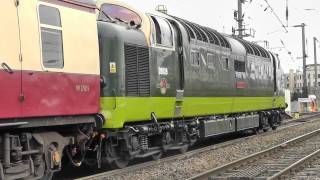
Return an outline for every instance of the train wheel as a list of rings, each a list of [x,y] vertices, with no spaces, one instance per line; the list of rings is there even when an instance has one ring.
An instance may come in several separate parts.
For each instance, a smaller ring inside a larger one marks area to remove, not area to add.
[[[272,130],[276,130],[278,126],[276,122],[276,116],[274,116],[273,119],[273,121],[271,125]]]
[[[151,156],[152,160],[157,160],[161,159],[161,158],[163,155],[163,151],[160,151],[160,152]]]
[[[41,162],[39,166],[37,166],[35,170],[36,170],[37,176],[38,178],[35,179],[44,180],[48,180],[52,179],[53,175],[53,172],[48,172],[46,169],[45,161]]]
[[[40,180],[51,180],[54,174],[54,172],[49,169],[49,166],[48,168],[45,161],[45,157],[43,156],[39,166],[35,168],[37,174]],[[52,152],[57,152],[57,149],[55,145],[53,144],[51,144],[47,153]],[[59,158],[60,160],[60,156],[59,154]],[[38,157],[41,158],[41,156]],[[61,161],[59,160],[58,160],[59,162]]]
[[[53,176],[54,173],[52,172],[45,172],[43,176],[41,176],[43,177],[39,179],[41,180],[51,180]]]
[[[84,161],[85,164],[90,167],[95,167],[97,164],[97,160],[93,158],[86,158]]]
[[[281,120],[281,118],[279,114],[275,114],[273,117],[273,122],[272,127],[273,131],[274,129],[275,131],[280,124]]]
[[[183,154],[187,152],[189,148],[189,145],[185,145],[177,151],[179,151],[179,152]]]
[[[122,169],[128,166],[128,165],[130,161],[130,159],[129,154],[123,154],[123,155],[109,163],[111,167],[111,168],[116,169]]]
[[[260,124],[261,122],[260,126],[261,128],[264,132],[268,132],[270,128],[269,119],[267,115],[263,114],[261,114],[261,119]]]
[[[264,128],[263,129],[264,132],[268,132],[270,128],[268,127]]]

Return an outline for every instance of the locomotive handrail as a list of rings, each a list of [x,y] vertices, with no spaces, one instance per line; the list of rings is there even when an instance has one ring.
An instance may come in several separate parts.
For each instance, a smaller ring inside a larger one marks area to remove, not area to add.
[[[5,71],[9,73],[10,75],[11,73],[12,75],[13,71],[10,67],[10,66],[5,63],[2,63],[1,65],[4,70]]]
[[[117,107],[117,96],[116,98],[117,94],[115,89],[112,90],[114,97],[114,105],[113,109],[116,109]]]

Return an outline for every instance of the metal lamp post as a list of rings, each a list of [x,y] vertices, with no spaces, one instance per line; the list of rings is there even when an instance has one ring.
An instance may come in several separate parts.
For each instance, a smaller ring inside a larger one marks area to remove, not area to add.
[[[306,52],[305,48],[306,50],[305,37],[305,26],[307,26],[303,23],[300,25],[292,26],[295,27],[301,27],[302,29],[302,50],[303,66],[303,89],[302,87],[303,91],[303,97],[307,98],[308,96],[307,77],[306,79]]]
[[[316,97],[318,93],[317,89],[318,91],[318,80],[317,65],[317,50],[316,45],[317,41],[318,41],[316,37],[313,38],[314,42],[314,66],[315,70],[314,68],[315,72],[315,93]]]

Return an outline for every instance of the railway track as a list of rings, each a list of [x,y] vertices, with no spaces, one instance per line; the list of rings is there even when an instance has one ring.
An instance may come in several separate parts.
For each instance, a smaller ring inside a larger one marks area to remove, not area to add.
[[[131,172],[138,171],[137,170],[156,165],[162,163],[178,160],[183,159],[194,156],[194,155],[205,152],[214,150],[220,148],[226,147],[235,143],[238,143],[254,137],[256,136],[247,136],[249,137],[245,137],[237,139],[236,139],[221,143],[212,145],[210,146],[197,149],[187,152],[183,154],[179,154],[163,158],[156,161],[150,161],[130,166],[124,169],[119,169],[105,172],[76,179],[77,180],[98,180],[111,178],[112,176]],[[291,121],[293,122],[288,121],[284,122],[283,126],[279,127],[277,131],[279,131],[292,127],[317,120],[316,118],[320,117],[320,113],[315,113],[317,114],[308,115],[297,120]],[[260,134],[264,136],[275,132],[276,131],[271,131],[262,134]]]
[[[218,180],[227,179],[266,179],[270,180],[279,179],[286,177],[291,173],[299,169],[303,166],[316,158],[318,158],[320,154],[320,129],[301,136],[281,144],[236,161],[232,162],[228,164],[206,172],[191,178],[189,180],[213,180],[220,179]]]
[[[311,161],[303,166],[300,170],[293,172],[285,177],[287,179],[295,180],[308,179],[320,179],[320,158],[319,156],[314,158],[316,159],[312,161]]]

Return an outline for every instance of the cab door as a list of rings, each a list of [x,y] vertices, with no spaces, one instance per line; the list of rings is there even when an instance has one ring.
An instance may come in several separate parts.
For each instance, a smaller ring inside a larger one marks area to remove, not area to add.
[[[13,118],[21,116],[21,65],[20,44],[19,23],[18,16],[18,11],[15,0],[2,0],[0,7],[0,70],[0,119],[9,118]]]
[[[176,22],[172,21],[170,21],[171,25],[172,25],[175,36],[174,38],[176,53],[177,53],[175,59],[175,67],[176,75],[175,73],[176,81],[176,85],[175,83],[176,89],[176,95],[175,108],[174,115],[177,116],[177,117],[182,115],[182,111],[184,94],[184,60],[183,43],[182,34],[180,30],[179,26]]]

